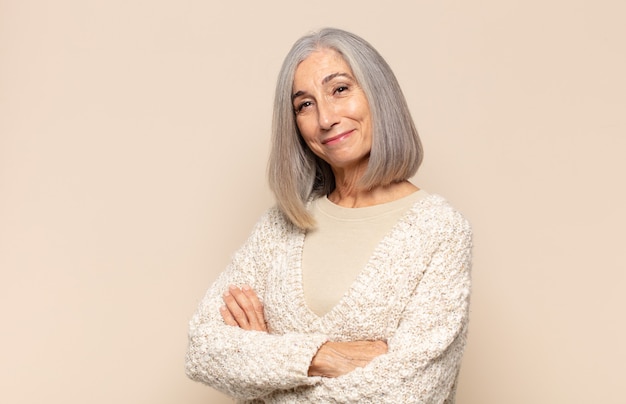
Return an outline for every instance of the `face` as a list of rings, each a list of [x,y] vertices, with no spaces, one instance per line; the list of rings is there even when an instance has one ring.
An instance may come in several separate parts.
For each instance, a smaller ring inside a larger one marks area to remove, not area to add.
[[[371,122],[369,106],[363,90],[359,87],[349,66],[335,50],[322,49],[314,52],[298,65],[294,77],[292,97],[297,126],[308,147],[319,157],[328,163],[334,171],[355,169],[362,170],[367,164],[371,147]]]

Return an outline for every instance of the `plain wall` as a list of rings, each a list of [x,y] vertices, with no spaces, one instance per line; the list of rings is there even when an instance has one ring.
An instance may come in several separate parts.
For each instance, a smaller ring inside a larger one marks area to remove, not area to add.
[[[260,214],[273,203],[265,181],[273,89],[280,63],[293,42],[302,34],[329,25],[351,30],[369,40],[390,63],[402,85],[425,146],[426,159],[414,183],[446,197],[470,219],[475,231],[473,290],[470,338],[460,377],[459,404],[622,403],[626,356],[624,231],[626,122],[626,7],[622,1],[428,1],[384,2],[364,0],[300,2],[285,1],[63,0],[0,0],[0,399],[1,403],[189,403],[229,403],[228,399],[208,387],[187,380],[184,374],[187,323],[203,293],[245,238]]]

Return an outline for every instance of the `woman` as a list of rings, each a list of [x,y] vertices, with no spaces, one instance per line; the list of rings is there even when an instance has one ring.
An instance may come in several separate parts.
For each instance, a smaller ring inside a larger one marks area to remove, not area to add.
[[[273,142],[269,165],[270,184],[278,204],[261,218],[251,235],[207,293],[190,324],[190,340],[187,358],[187,375],[248,403],[338,402],[367,403],[454,403],[455,388],[467,331],[470,279],[471,230],[466,220],[441,197],[429,194],[409,182],[422,160],[421,144],[400,88],[387,63],[364,39],[338,29],[326,29],[298,40],[285,59],[277,84],[273,124]]]

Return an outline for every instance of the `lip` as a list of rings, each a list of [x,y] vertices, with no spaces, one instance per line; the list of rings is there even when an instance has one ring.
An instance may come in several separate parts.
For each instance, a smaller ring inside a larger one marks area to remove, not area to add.
[[[339,134],[335,136],[322,140],[322,145],[326,145],[336,143],[342,140],[351,135],[354,130],[354,129]]]

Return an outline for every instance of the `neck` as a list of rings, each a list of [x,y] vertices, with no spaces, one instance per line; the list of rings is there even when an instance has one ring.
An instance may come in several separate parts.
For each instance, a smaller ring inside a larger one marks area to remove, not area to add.
[[[408,181],[403,181],[383,186],[379,186],[372,189],[365,189],[358,186],[358,178],[342,178],[343,182],[336,179],[336,187],[328,197],[329,200],[339,206],[353,208],[372,206],[393,201],[402,198],[420,189]]]

